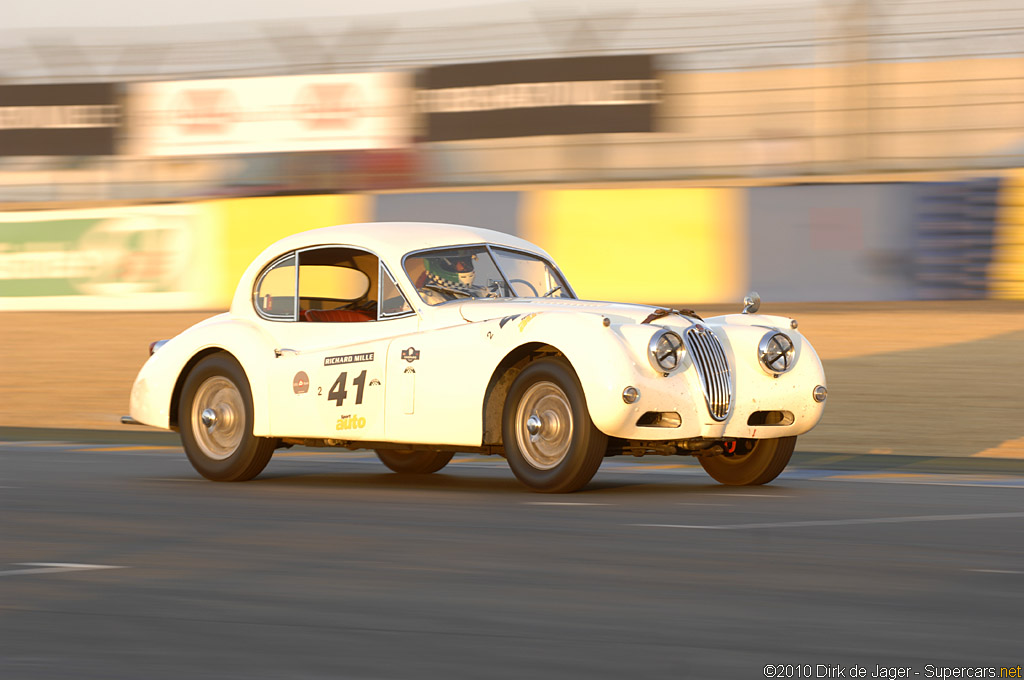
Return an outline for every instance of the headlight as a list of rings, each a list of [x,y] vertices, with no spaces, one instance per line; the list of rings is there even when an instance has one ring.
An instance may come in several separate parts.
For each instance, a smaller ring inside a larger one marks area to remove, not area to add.
[[[758,358],[765,371],[776,377],[787,371],[792,367],[794,360],[794,345],[791,339],[783,333],[776,331],[771,331],[763,336],[758,346]]]
[[[679,335],[669,330],[661,330],[653,336],[649,344],[649,359],[652,366],[656,371],[667,373],[679,367],[682,361],[683,349],[683,341]]]

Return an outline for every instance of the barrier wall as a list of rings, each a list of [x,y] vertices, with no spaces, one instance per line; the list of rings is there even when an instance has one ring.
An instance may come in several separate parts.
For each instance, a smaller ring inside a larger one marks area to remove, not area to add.
[[[215,283],[216,308],[228,308],[239,279],[252,260],[270,244],[295,232],[340,224],[366,221],[370,218],[369,207],[371,202],[368,197],[360,195],[324,195],[228,199],[205,204],[219,226],[212,236],[220,237],[215,249],[219,254],[216,269],[208,274]]]
[[[741,188],[536,189],[517,191],[467,191],[272,197],[216,200],[190,204],[0,213],[0,310],[142,310],[227,308],[241,273],[267,244],[296,231],[360,221],[434,221],[477,225],[524,237],[552,253],[581,297],[660,304],[700,304],[738,301],[751,288],[772,301],[869,301],[967,298],[1024,299],[1024,172],[1016,171],[1002,178],[940,183],[835,184]]]
[[[897,300],[917,299],[914,274],[914,244],[915,212],[923,184],[859,184],[855,185],[816,185],[755,188],[748,191],[749,283],[766,300],[804,301]]]
[[[524,196],[520,222],[520,235],[546,249],[559,264],[580,297],[603,300],[660,303],[702,303],[742,298],[747,285],[747,241],[743,221],[744,192],[731,189],[613,189],[532,191]]]
[[[294,231],[368,219],[368,196],[276,197],[226,200],[187,204],[72,210],[0,213],[0,310],[171,310],[227,308],[241,273],[267,245]]]
[[[1024,168],[1007,172],[1000,193],[998,221],[995,231],[992,264],[989,271],[989,289],[991,297],[1007,300],[1024,300]]]
[[[207,245],[221,233],[221,222],[202,204],[184,204],[79,210],[31,211],[0,214],[0,310],[132,310],[193,309],[219,305],[214,279],[218,273],[217,249]]]
[[[434,192],[383,194],[375,197],[373,203],[373,219],[377,221],[420,221],[450,223],[478,226],[513,235],[519,235],[519,214],[523,192],[513,191],[469,191],[465,192]]]

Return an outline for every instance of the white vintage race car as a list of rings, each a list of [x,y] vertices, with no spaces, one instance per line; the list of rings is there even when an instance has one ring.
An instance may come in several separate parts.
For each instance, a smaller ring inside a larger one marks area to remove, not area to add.
[[[154,345],[132,388],[130,412],[122,421],[179,430],[188,459],[202,476],[219,481],[244,481],[260,474],[277,448],[295,445],[374,449],[385,466],[402,474],[440,471],[457,451],[504,455],[516,477],[536,492],[570,492],[588,484],[606,455],[693,455],[716,481],[736,485],[763,484],[775,478],[788,463],[798,434],[808,432],[821,418],[827,391],[820,359],[789,318],[755,315],[758,300],[747,298],[744,313],[701,320],[693,311],[580,300],[546,252],[520,238],[484,229],[429,223],[365,223],[325,228],[292,235],[268,247],[243,274],[229,310]]]

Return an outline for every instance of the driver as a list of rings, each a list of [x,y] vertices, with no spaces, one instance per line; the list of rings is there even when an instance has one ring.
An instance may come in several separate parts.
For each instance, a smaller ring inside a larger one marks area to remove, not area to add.
[[[482,291],[474,283],[476,274],[471,256],[457,256],[453,257],[425,257],[425,280],[423,284],[426,293],[432,298],[440,298],[435,301],[428,299],[428,303],[432,304],[457,297],[478,297]]]

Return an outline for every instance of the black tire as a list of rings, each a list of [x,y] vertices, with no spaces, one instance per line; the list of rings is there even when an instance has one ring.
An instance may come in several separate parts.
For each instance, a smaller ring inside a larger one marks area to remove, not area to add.
[[[754,440],[753,447],[749,452],[741,453],[699,457],[700,464],[711,477],[722,484],[740,486],[765,484],[775,479],[786,467],[794,450],[797,436],[774,439]],[[742,449],[744,442],[738,442],[738,448]]]
[[[404,474],[428,474],[436,472],[445,467],[454,456],[454,452],[438,452],[422,450],[377,450],[376,454],[383,464],[394,472]]]
[[[596,428],[591,420],[582,387],[572,367],[564,359],[546,358],[530,363],[513,381],[504,405],[502,429],[504,447],[509,466],[520,481],[534,491],[549,493],[566,493],[578,490],[590,481],[600,466],[607,448],[608,438]]]
[[[272,456],[276,443],[274,439],[252,436],[253,406],[250,385],[242,368],[234,358],[224,352],[203,358],[186,377],[179,403],[178,421],[181,438],[187,457],[197,472],[207,479],[226,482],[245,481],[254,478],[265,468]],[[203,423],[203,413],[211,411],[215,419],[209,426]]]

